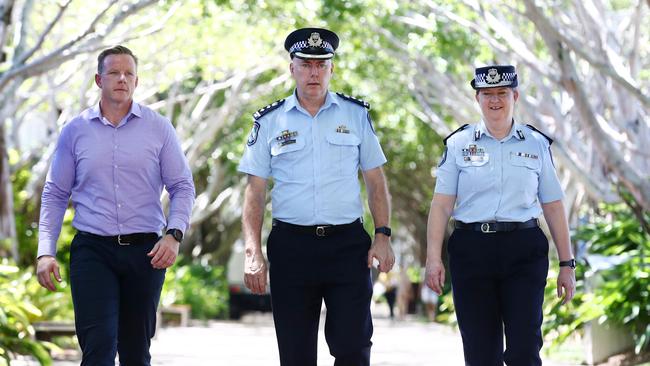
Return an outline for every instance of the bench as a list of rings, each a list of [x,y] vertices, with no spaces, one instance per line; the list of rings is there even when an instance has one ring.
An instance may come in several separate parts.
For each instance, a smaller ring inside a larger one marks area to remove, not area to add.
[[[56,336],[76,336],[75,326],[73,322],[56,322],[44,321],[42,322],[36,322],[32,324],[35,331],[35,336],[36,340],[42,341],[46,341],[51,342],[52,338]]]
[[[169,306],[160,307],[159,310],[160,313],[158,319],[162,326],[163,317],[170,314],[174,316],[178,316],[179,320],[178,325],[182,327],[186,327],[189,325],[189,321],[191,312],[191,305],[178,305],[174,304]]]

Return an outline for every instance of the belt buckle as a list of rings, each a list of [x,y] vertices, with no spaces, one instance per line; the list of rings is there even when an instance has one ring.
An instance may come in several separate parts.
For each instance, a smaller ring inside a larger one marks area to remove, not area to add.
[[[490,230],[490,223],[482,223],[480,227],[482,233],[496,233],[496,231],[494,230]]]
[[[122,240],[121,238],[121,234],[117,236],[117,240],[119,245],[124,246],[128,246],[132,243],[124,242],[120,241]]]
[[[316,235],[320,237],[324,237],[325,236],[325,232],[326,226],[317,226],[316,229]]]

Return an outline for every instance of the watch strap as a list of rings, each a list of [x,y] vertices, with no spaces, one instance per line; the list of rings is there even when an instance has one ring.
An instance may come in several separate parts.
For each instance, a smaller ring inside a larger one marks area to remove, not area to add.
[[[569,259],[571,260],[561,261],[559,262],[559,266],[562,267],[569,267],[573,269],[577,268],[576,267],[576,263],[575,259]]]
[[[386,226],[381,226],[383,227],[379,227],[375,228],[375,234],[381,233],[389,237],[391,236],[391,230],[390,228]]]

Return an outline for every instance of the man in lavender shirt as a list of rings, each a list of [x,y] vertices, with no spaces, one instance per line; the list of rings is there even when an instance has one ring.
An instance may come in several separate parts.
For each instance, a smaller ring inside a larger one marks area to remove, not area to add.
[[[70,246],[70,277],[77,335],[83,354],[81,365],[98,366],[114,366],[115,355],[119,353],[120,364],[129,366],[150,365],[150,341],[155,331],[156,313],[166,269],[175,262],[183,234],[188,228],[195,192],[191,172],[171,122],[145,106],[133,102],[132,95],[138,83],[136,58],[127,47],[117,46],[100,52],[95,82],[102,92],[99,104],[84,111],[65,125],[61,132],[42,196],[40,220],[37,274],[39,283],[49,290],[55,291],[55,280],[61,282],[58,263],[55,258],[56,245],[69,199],[76,210],[72,225],[78,230]],[[170,196],[169,214],[166,218],[160,201],[163,185]],[[165,236],[159,236],[164,228]]]

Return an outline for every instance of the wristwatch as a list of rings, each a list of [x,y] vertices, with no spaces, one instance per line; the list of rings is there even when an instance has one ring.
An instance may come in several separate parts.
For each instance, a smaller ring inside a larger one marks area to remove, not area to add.
[[[375,234],[381,233],[388,237],[392,236],[391,235],[391,230],[390,228],[386,226],[382,226],[382,227],[375,228]]]
[[[559,264],[560,267],[569,267],[573,269],[577,268],[576,267],[576,260],[574,259],[569,259],[571,260],[564,261],[560,261]]]
[[[173,238],[180,243],[182,242],[183,237],[183,233],[181,230],[177,229],[170,229],[166,231],[166,234],[172,235]]]

